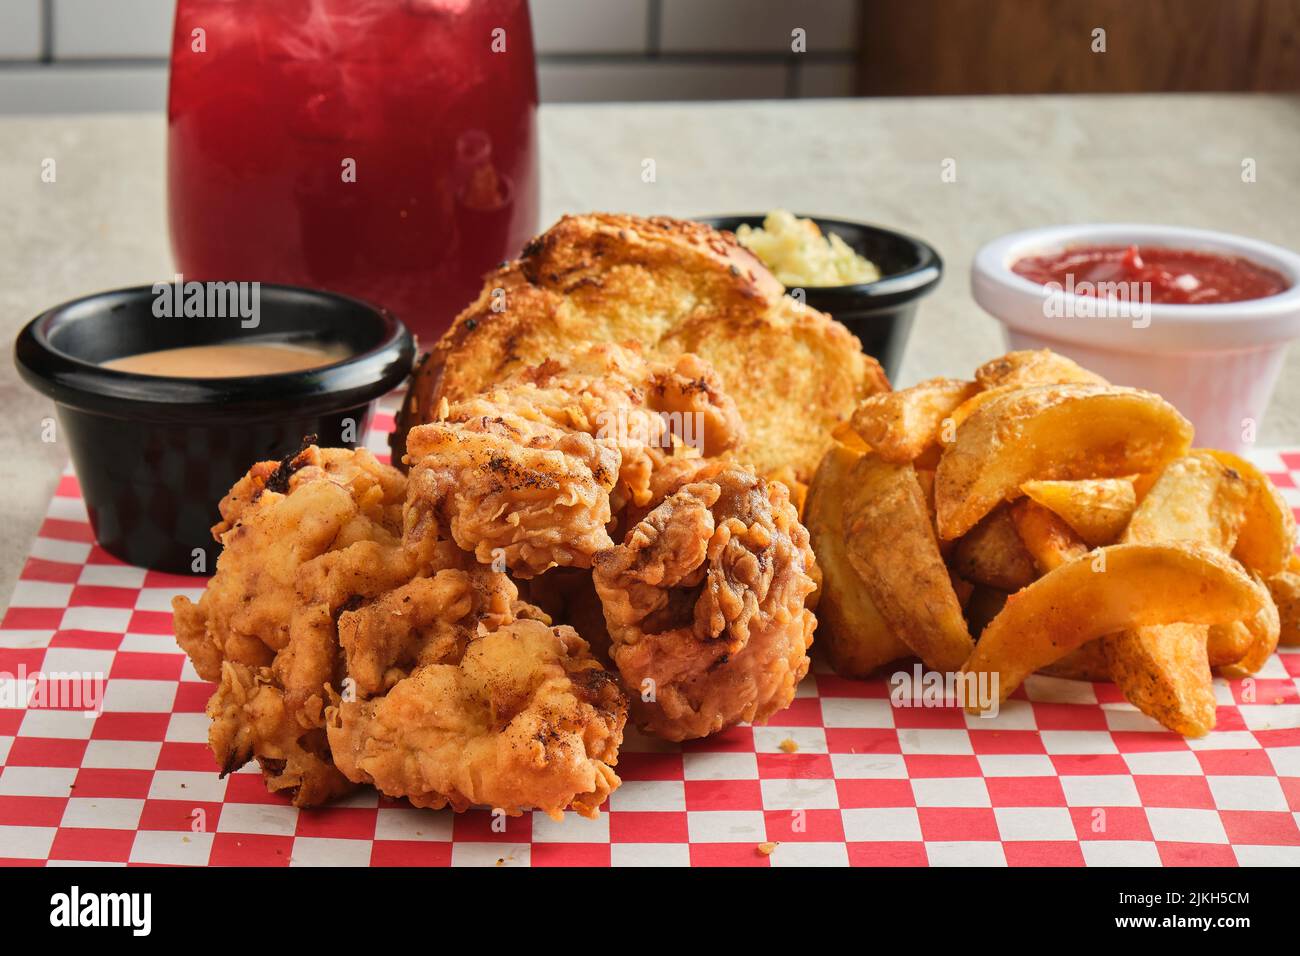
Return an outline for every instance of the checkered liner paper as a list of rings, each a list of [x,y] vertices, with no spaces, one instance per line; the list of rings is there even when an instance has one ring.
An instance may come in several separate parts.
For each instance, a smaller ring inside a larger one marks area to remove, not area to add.
[[[1112,686],[1033,676],[992,720],[953,710],[891,707],[886,677],[863,682],[840,679],[817,662],[792,706],[763,727],[739,727],[704,741],[674,746],[629,733],[616,767],[623,783],[595,821],[569,813],[560,823],[538,813],[501,821],[484,809],[463,814],[418,809],[365,788],[329,808],[302,811],[267,793],[254,766],[220,780],[206,741],[205,705],[213,687],[200,680],[172,639],[170,601],[177,592],[199,597],[198,581],[126,566],[95,546],[76,477],[69,471],[60,483],[0,627],[0,673],[30,677],[0,708],[0,860],[8,864],[464,865],[1300,865],[1300,650],[1275,656],[1252,683],[1216,681],[1219,726],[1204,740],[1183,740],[1137,712]],[[36,706],[41,682],[61,673],[107,674],[101,716]],[[1300,451],[1253,454],[1295,507],[1300,504]],[[386,405],[367,443],[380,453],[393,417]]]

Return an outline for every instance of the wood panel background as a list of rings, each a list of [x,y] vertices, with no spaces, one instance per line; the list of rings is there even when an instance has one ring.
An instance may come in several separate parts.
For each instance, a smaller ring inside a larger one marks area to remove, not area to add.
[[[1300,0],[866,0],[863,8],[859,92],[864,95],[1188,91],[1300,91]],[[1106,30],[1106,53],[1092,52],[1092,33],[1097,27]]]

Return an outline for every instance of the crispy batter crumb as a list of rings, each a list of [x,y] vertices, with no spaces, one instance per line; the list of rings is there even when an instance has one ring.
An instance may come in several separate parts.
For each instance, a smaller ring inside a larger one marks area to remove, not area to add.
[[[765,842],[757,845],[756,849],[758,853],[764,856],[770,856],[779,844],[776,842]]]
[[[779,746],[782,751],[788,754],[794,753],[798,751],[799,747],[798,743],[791,738],[787,738],[782,740]]]

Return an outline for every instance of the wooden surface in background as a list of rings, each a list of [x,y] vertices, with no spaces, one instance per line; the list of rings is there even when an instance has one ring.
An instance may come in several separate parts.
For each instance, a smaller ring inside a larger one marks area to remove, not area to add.
[[[867,0],[864,6],[859,93],[866,95],[1176,91],[1300,91],[1300,0]],[[1093,30],[1105,29],[1106,53],[1093,53]]]

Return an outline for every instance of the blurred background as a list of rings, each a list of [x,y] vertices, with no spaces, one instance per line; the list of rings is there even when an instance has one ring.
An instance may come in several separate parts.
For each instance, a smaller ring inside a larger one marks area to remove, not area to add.
[[[1059,0],[567,0],[532,0],[541,99],[548,102],[747,99],[987,93],[1212,91],[1286,91],[1300,89],[1300,0],[1094,0],[1085,4]],[[28,113],[160,110],[165,102],[174,0],[0,0],[0,113]],[[1078,41],[1104,22],[1107,57],[1090,56]],[[791,28],[806,30],[807,51],[791,52]]]

